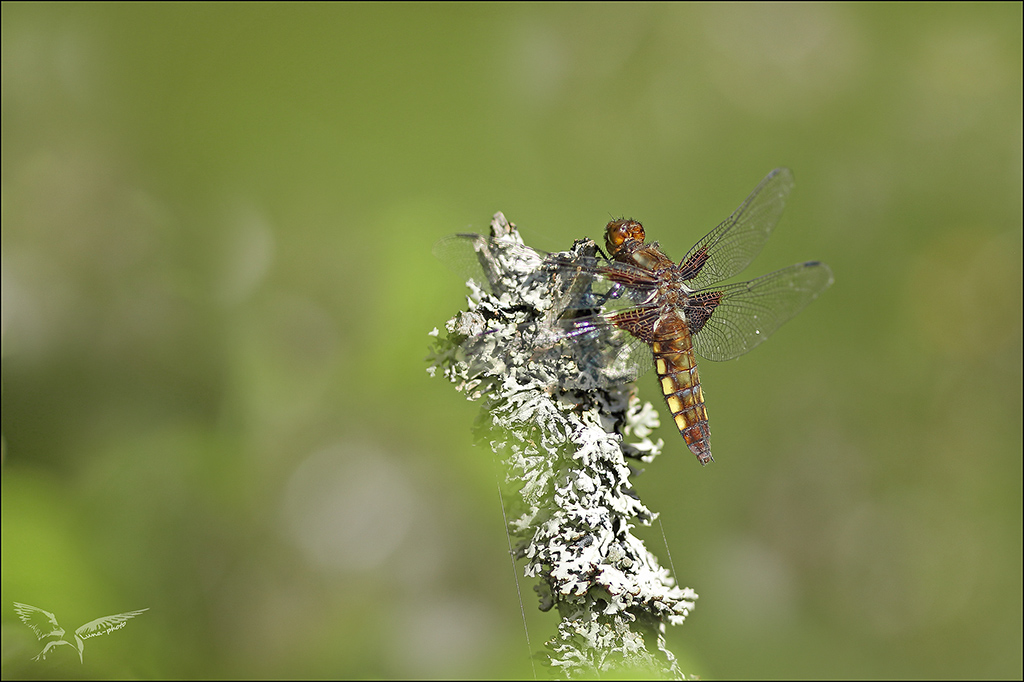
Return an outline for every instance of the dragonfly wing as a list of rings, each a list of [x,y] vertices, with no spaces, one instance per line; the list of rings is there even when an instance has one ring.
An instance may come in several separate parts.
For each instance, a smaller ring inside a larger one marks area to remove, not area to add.
[[[440,240],[433,249],[434,254],[455,272],[488,287],[494,294],[510,261],[533,278],[547,278],[551,305],[548,315],[532,342],[540,353],[559,347],[559,352],[573,355],[581,368],[594,370],[599,385],[610,386],[633,380],[652,364],[649,348],[646,343],[635,339],[614,324],[613,317],[623,312],[650,307],[650,301],[658,289],[658,282],[649,271],[627,264],[609,261],[596,255],[598,247],[590,240],[579,240],[570,251],[547,254],[507,239],[491,238],[476,234],[456,234]]]
[[[707,359],[715,361],[729,360],[747,352],[762,342],[783,324],[797,314],[833,283],[833,276],[828,266],[819,262],[807,262],[791,266],[751,281],[729,285],[717,290],[704,290],[693,294],[694,305],[686,307],[687,320],[692,320],[694,346],[698,354]]]
[[[474,280],[478,285],[494,292],[494,285],[501,280],[503,273],[501,267],[518,272],[538,269],[546,254],[525,246],[517,233],[501,238],[489,238],[479,234],[464,233],[451,235],[441,239],[434,245],[432,252],[447,267],[461,277]]]
[[[563,328],[555,333],[555,340],[568,339],[562,348],[576,356],[581,366],[599,368],[604,380],[598,383],[605,388],[634,380],[649,370],[653,363],[650,349],[648,344],[614,325],[611,321],[615,313],[606,313],[561,322]]]
[[[626,264],[606,261],[596,258],[585,258],[565,259],[562,254],[556,254],[548,259],[547,267],[556,277],[555,295],[560,301],[558,307],[564,317],[584,316],[591,312],[602,311],[608,313],[619,312],[649,305],[658,291],[659,281],[648,271]]]
[[[606,379],[603,385],[613,385],[634,380],[652,366],[652,356],[647,343],[630,335],[617,321],[623,316],[633,318],[657,312],[653,302],[658,291],[658,283],[649,271],[626,264],[594,259],[573,262],[573,286],[558,288],[559,299],[557,322],[552,326],[556,339],[567,339],[576,346],[572,351],[582,357],[584,365],[600,366]],[[561,280],[567,281],[571,267],[563,263],[559,268]]]
[[[771,172],[733,213],[730,217],[712,230],[693,247],[680,264],[684,271],[693,273],[687,278],[690,289],[701,289],[733,276],[745,269],[761,250],[769,238],[783,211],[787,199],[794,185],[793,173],[788,168],[777,168]]]

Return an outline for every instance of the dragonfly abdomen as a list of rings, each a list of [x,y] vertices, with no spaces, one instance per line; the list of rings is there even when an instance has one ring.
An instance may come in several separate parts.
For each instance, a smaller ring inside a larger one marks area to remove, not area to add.
[[[691,451],[695,454],[703,466],[713,460],[710,448],[710,433],[705,405],[700,384],[696,360],[688,330],[678,336],[650,343],[661,388],[676,425]]]

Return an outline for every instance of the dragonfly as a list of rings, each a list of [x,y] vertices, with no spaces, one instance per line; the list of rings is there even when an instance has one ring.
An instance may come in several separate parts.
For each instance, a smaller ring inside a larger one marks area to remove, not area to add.
[[[678,263],[670,259],[657,242],[648,242],[641,222],[624,218],[609,221],[605,230],[605,255],[584,258],[538,252],[525,246],[517,247],[542,264],[544,272],[578,283],[564,289],[562,296],[572,296],[558,305],[559,339],[570,342],[606,329],[623,330],[634,340],[614,352],[625,360],[626,379],[634,379],[653,363],[660,388],[677,429],[702,466],[712,462],[709,424],[696,356],[713,361],[727,361],[749,352],[826,290],[834,282],[830,267],[819,261],[801,262],[744,283],[720,284],[743,271],[761,251],[778,222],[794,184],[792,171],[779,167],[767,175],[741,205],[730,216],[700,239]],[[486,249],[487,237],[462,233],[442,240],[434,250],[444,260],[452,261],[450,254],[458,248]],[[585,286],[578,284],[583,275]]]

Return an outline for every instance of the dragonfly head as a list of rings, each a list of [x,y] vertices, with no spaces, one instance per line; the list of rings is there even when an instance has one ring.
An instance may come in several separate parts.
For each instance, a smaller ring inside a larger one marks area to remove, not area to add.
[[[606,247],[610,255],[614,257],[628,242],[634,241],[633,248],[642,245],[645,239],[644,227],[637,220],[622,218],[609,222],[606,228]]]

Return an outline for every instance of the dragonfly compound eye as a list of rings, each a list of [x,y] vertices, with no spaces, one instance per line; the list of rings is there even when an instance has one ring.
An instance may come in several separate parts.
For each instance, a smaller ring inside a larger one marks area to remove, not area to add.
[[[620,219],[609,222],[606,228],[606,245],[609,251],[613,253],[617,252],[627,240],[635,240],[638,244],[642,244],[645,239],[645,234],[642,225],[637,221],[630,219]]]

